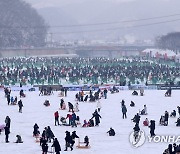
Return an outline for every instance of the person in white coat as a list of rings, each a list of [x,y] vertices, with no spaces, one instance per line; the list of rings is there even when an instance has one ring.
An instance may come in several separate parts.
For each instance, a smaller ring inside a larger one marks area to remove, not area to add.
[[[75,111],[78,112],[79,112],[79,105],[78,100],[75,104]]]

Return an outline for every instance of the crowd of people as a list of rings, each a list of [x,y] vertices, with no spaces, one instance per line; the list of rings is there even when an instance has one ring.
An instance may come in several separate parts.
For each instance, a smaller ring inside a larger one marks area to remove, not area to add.
[[[123,85],[128,85],[137,81],[143,82],[146,81],[153,83],[172,81],[173,82],[180,77],[180,71],[179,73],[180,66],[178,65],[173,67],[163,64],[157,64],[156,62],[143,60],[142,62],[134,59],[118,59],[96,58],[13,58],[9,59],[0,60],[0,82],[4,85],[15,84],[19,82],[22,84],[43,84],[47,83],[52,85],[61,83],[62,79],[72,83],[79,83],[80,80],[87,84],[89,82],[94,84],[101,83],[107,83],[112,80]],[[97,103],[96,108],[89,120],[84,119],[84,123],[80,126],[85,127],[90,127],[99,126],[101,117],[100,113],[101,111],[101,99],[108,99],[108,91],[112,94],[120,92],[115,86],[109,91],[105,88],[96,91],[90,90],[87,95],[83,90],[75,94],[75,105],[71,102],[65,102],[63,97],[67,97],[68,88],[62,86],[60,90],[60,108],[54,112],[54,125],[59,126],[63,125],[65,126],[76,127],[80,124],[80,118],[76,112],[79,112],[79,102],[93,102]],[[52,142],[51,148],[52,146],[57,154],[60,154],[61,148],[60,143],[49,126],[45,127],[41,134],[37,122],[34,126],[33,135],[36,139],[37,143],[39,141],[42,148],[43,154],[47,154],[49,144],[47,144]],[[13,97],[9,88],[5,88],[4,91],[8,106],[9,105],[18,105],[20,114],[22,112],[23,104],[22,100],[25,99],[26,95],[22,89],[19,94],[20,99],[18,101],[17,96]],[[141,129],[139,124],[142,117],[148,115],[146,103],[142,108],[131,120],[136,124],[133,128],[135,141],[138,141],[139,133]],[[75,131],[71,132],[67,131],[65,133],[65,152],[69,149],[72,151],[75,143],[75,138],[79,138]],[[160,119],[159,124],[167,127],[169,122],[169,117],[176,117],[176,110],[174,109],[169,116],[168,110],[164,114]],[[147,117],[143,122],[143,126],[149,126],[151,138],[155,136],[155,120],[149,121]],[[9,141],[10,127],[11,119],[7,116],[5,120],[5,125],[3,128],[5,131],[5,142],[8,143]],[[128,107],[125,103],[125,100],[121,100],[122,119],[127,119],[128,115]],[[39,96],[49,95],[53,95],[53,87],[46,88],[42,86],[40,90]],[[139,96],[144,96],[144,89],[140,89],[140,94],[135,89],[132,93],[133,97]],[[59,109],[63,110],[67,110],[68,114],[64,117],[61,116],[58,111]],[[109,136],[115,136],[115,130],[111,127],[107,132]],[[86,135],[84,139],[85,146],[89,147],[89,139]],[[16,143],[23,143],[22,139],[20,135],[16,135],[17,139]],[[165,94],[165,96],[171,97],[171,88],[169,88]],[[51,104],[49,100],[45,100],[44,104],[47,108]],[[136,107],[134,101],[131,101],[129,107]],[[180,118],[178,118],[175,125],[180,127]],[[167,150],[172,151],[172,145],[169,145]],[[180,106],[177,107],[180,116]],[[174,151],[178,150],[178,145],[177,147]]]
[[[144,82],[151,83],[169,83],[174,84],[177,80],[180,75],[179,71],[180,67],[179,63],[177,63],[173,66],[162,63],[157,63],[156,61],[131,59],[119,59],[97,58],[69,58],[49,57],[47,58],[31,57],[29,58],[8,58],[0,59],[0,83],[3,85],[14,85],[18,83],[22,85],[29,84],[33,85],[36,84],[40,85],[49,84],[53,85],[54,84],[73,83],[78,84],[82,83],[85,84],[89,83],[93,84],[110,83],[125,85]]]

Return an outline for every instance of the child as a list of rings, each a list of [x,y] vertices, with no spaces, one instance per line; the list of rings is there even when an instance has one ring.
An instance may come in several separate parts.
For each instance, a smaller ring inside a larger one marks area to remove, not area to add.
[[[143,120],[143,125],[145,126],[149,126],[149,121],[147,117],[144,122]]]
[[[23,143],[22,139],[20,135],[16,135],[17,139],[15,143]]]
[[[84,143],[86,143],[85,147],[86,145],[86,148],[89,144],[89,140],[88,136],[85,136],[84,141]]]

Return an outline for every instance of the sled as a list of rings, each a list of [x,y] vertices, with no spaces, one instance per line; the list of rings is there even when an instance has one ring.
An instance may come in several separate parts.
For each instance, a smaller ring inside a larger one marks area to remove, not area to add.
[[[92,146],[89,146],[91,145],[85,146],[86,143],[78,141],[78,145],[76,147],[79,149],[88,149]]]
[[[40,142],[40,138],[42,137],[39,136],[35,136],[35,142],[38,143]]]
[[[86,146],[79,145],[75,146],[79,149],[89,149],[90,147],[90,145]]]

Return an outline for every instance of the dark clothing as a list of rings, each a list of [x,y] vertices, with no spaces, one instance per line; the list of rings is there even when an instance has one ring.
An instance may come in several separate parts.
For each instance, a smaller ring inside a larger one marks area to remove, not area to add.
[[[9,95],[8,93],[7,98],[8,106],[10,103],[10,93]]]
[[[109,136],[115,136],[115,132],[114,129],[111,128],[107,133],[109,133]]]
[[[136,95],[137,97],[138,93],[137,91],[133,91],[132,95]]]
[[[44,142],[42,145],[42,148],[43,154],[47,154],[48,150],[48,144]]]
[[[19,100],[18,103],[19,108],[19,112],[21,112],[22,114],[22,109],[23,105],[21,100]]]
[[[89,144],[89,138],[86,136],[85,135],[84,142],[85,143],[87,144],[84,146],[88,146]]]
[[[39,129],[38,131],[39,127],[36,123],[34,126],[34,128],[33,135],[36,136],[40,134]]]
[[[139,124],[140,118],[139,114],[136,114],[132,120],[134,120],[132,121],[136,123]]]
[[[137,123],[133,129],[134,131],[139,132],[140,130],[139,125]]]
[[[71,136],[72,140],[72,148],[75,142],[75,138],[79,138],[79,135],[78,137],[75,131],[73,131]]]
[[[68,102],[69,109],[69,113],[72,109],[73,112],[73,108],[74,108],[72,103]]]
[[[11,119],[7,116],[5,120],[6,125],[10,130],[10,127]]]
[[[73,126],[77,127],[75,120],[76,122],[76,114],[74,112],[72,115],[72,127],[75,127]]]
[[[67,151],[67,148],[70,147],[71,149],[72,150],[73,150],[72,145],[72,137],[70,136],[70,132],[67,132],[66,130],[66,135],[65,140],[66,144],[65,145],[66,147],[65,151]]]
[[[46,131],[47,139],[47,141],[48,139],[50,143],[52,138],[53,140],[54,138],[55,137],[50,127],[48,127]]]
[[[95,118],[95,125],[98,126],[99,125],[101,116],[99,115],[97,111],[96,110],[93,114],[93,117],[91,118]]]
[[[135,106],[135,103],[132,101],[131,100],[130,106],[133,107]]]
[[[123,119],[128,117],[126,115],[127,109],[125,105],[124,104],[122,107]]]
[[[9,127],[6,126],[4,129],[5,129],[5,142],[8,143],[9,141],[8,140],[10,132]]]
[[[167,126],[168,125],[169,113],[167,111],[165,114],[165,125]]]
[[[153,120],[150,121],[150,124],[149,128],[150,126],[150,131],[151,137],[155,136],[155,132],[154,134],[155,128],[155,121]]]
[[[60,154],[61,149],[58,139],[57,141],[56,137],[53,143],[52,147],[56,148],[55,149],[56,154]]]

